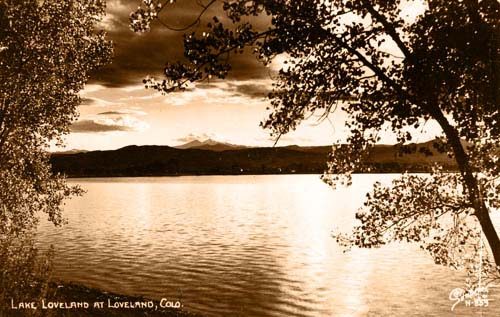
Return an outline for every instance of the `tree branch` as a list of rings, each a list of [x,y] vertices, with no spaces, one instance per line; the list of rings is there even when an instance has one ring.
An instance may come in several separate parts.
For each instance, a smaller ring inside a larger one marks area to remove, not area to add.
[[[201,18],[204,14],[217,0],[211,0],[207,5],[203,5],[202,6],[200,2],[196,2],[203,7],[203,8],[194,21],[187,25],[183,27],[178,27],[180,28],[170,26],[168,25],[164,22],[158,17],[158,21],[165,27],[170,30],[175,31],[185,31],[196,25],[200,23],[201,19]],[[164,7],[160,8],[163,9],[163,8]]]
[[[375,9],[371,2],[372,1],[363,1],[363,5],[368,11],[376,20],[382,24],[387,33],[394,41],[405,57],[409,58],[411,56],[411,52],[403,42],[397,32],[393,25],[394,24],[389,23],[385,17]]]

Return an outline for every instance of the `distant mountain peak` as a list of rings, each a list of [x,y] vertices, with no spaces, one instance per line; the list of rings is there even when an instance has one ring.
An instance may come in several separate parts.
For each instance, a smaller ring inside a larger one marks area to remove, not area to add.
[[[197,139],[174,147],[178,149],[200,149],[216,151],[234,150],[237,149],[248,148],[245,146],[237,145],[229,143],[224,142],[220,142],[210,138],[203,141],[197,140]]]
[[[180,149],[184,149],[199,146],[203,145],[203,142],[198,140],[193,140],[181,145],[175,146],[173,147]]]

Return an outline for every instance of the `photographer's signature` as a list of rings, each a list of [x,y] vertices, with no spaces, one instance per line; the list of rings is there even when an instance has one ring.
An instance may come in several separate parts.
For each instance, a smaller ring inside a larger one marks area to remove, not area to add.
[[[470,307],[472,306],[477,307],[488,307],[490,301],[493,301],[488,298],[488,287],[484,286],[477,286],[479,287],[469,289],[457,288],[454,289],[450,292],[449,297],[450,300],[455,301],[451,308],[452,312],[459,303],[464,302],[465,306]]]
[[[489,287],[498,287],[490,283],[486,284],[483,281],[483,252],[484,244],[482,236],[479,241],[479,259],[477,267],[477,282],[471,285],[470,284],[465,288],[456,288],[451,291],[449,295],[450,300],[454,301],[451,308],[451,312],[459,303],[463,302],[466,307],[488,307],[490,302],[494,300],[488,298]]]

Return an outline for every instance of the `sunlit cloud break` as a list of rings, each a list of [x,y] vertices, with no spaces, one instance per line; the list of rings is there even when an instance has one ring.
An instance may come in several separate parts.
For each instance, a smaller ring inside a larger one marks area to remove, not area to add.
[[[76,133],[97,133],[101,132],[124,131],[143,131],[149,128],[149,124],[132,116],[128,115],[118,115],[116,116],[92,119],[86,119],[78,121],[72,124],[70,128],[71,132]]]

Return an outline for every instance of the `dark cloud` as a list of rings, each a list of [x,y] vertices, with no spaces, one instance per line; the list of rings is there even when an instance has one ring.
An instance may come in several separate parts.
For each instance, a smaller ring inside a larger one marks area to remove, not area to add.
[[[198,89],[205,89],[218,88],[219,86],[213,83],[202,82],[198,82],[195,87]]]
[[[145,115],[148,113],[139,110],[129,109],[122,109],[124,110],[107,111],[98,113],[97,115],[102,116],[107,116],[111,118],[117,116],[119,116],[119,118],[123,118],[128,116],[126,115],[137,115],[142,116],[140,115]]]
[[[108,33],[108,38],[113,41],[115,53],[113,63],[95,73],[92,77],[92,82],[102,84],[108,87],[118,87],[137,84],[141,84],[143,79],[149,75],[161,78],[165,62],[174,62],[183,59],[183,51],[182,32],[170,31],[157,22],[153,23],[151,32],[142,34],[133,33],[129,27],[129,14],[135,10],[142,1],[138,0],[107,0],[107,16],[103,24]],[[268,77],[268,69],[262,66],[250,52],[233,57],[233,70],[227,79],[242,80]],[[188,25],[201,10],[196,0],[188,0],[179,2],[161,14],[162,20],[175,27]],[[215,7],[207,12],[201,26],[205,25],[211,17],[215,15],[223,17],[220,7]]]
[[[206,83],[199,83],[195,85],[196,89],[214,89],[216,88],[231,93],[236,96],[244,96],[252,98],[261,99],[266,98],[272,89],[271,85],[268,83],[256,81],[256,83],[238,83],[238,81],[229,82],[225,82],[217,81],[218,82]]]
[[[261,99],[267,97],[271,89],[270,89],[269,85],[259,84],[238,84],[240,85],[235,85],[235,89],[236,93],[247,96],[253,98],[257,98]]]
[[[82,120],[74,123],[70,126],[70,131],[74,133],[88,133],[99,132],[122,131],[129,131],[133,130],[130,127],[126,126],[112,125],[108,125],[96,122],[92,120]]]
[[[98,115],[118,115],[127,114],[126,112],[116,111],[108,111],[104,112],[98,113]]]
[[[83,106],[90,105],[91,105],[95,103],[95,100],[91,98],[81,98],[81,102],[80,105],[85,105]]]

